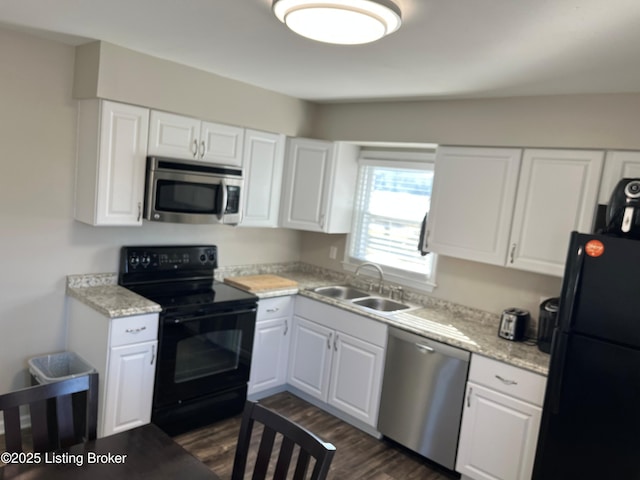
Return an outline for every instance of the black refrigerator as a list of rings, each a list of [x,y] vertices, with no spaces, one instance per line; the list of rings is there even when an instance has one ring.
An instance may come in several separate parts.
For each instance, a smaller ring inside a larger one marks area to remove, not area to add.
[[[578,234],[573,232],[571,238],[561,296],[558,324],[554,332],[549,373],[533,476],[533,480],[601,480],[605,479],[640,480],[640,241],[610,236]]]

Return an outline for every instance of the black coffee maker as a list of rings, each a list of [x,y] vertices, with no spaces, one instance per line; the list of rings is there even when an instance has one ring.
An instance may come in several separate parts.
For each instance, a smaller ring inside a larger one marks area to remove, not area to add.
[[[546,353],[550,353],[554,328],[556,327],[559,307],[559,298],[550,298],[541,302],[538,323],[537,343],[539,350]]]
[[[613,192],[606,210],[606,225],[602,233],[636,239],[640,239],[640,178],[624,178],[619,181]]]

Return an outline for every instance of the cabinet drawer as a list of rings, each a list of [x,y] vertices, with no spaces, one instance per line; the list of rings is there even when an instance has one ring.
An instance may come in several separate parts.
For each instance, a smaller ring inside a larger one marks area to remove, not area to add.
[[[473,354],[469,374],[469,380],[506,394],[542,407],[545,391],[546,379],[544,376],[531,372],[491,359]]]
[[[261,299],[259,300],[258,305],[257,322],[276,318],[289,317],[292,311],[292,296],[282,296],[280,297],[276,297]]]
[[[112,347],[142,342],[148,341],[157,340],[158,322],[158,314],[148,314],[116,318],[111,320],[110,345]]]

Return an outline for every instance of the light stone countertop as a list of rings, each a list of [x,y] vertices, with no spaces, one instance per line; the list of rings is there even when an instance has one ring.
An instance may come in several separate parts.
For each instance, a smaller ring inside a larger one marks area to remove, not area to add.
[[[117,285],[117,274],[97,274],[93,275],[68,275],[66,290],[67,295],[76,299],[89,306],[109,318],[117,318],[150,313],[161,312],[161,306],[127,289]]]
[[[540,374],[547,375],[550,356],[542,352],[535,346],[520,342],[511,342],[497,337],[499,315],[470,308],[407,291],[403,302],[413,306],[411,310],[394,314],[384,314],[352,305],[347,302],[333,299],[314,293],[311,289],[321,286],[347,284],[353,277],[301,263],[291,263],[219,268],[215,273],[216,280],[223,281],[224,277],[263,274],[275,274],[298,282],[298,287],[255,293],[258,297],[265,298],[297,294],[327,303],[447,344],[454,346]],[[117,274],[97,274],[93,275],[71,275],[67,277],[67,294],[79,300],[111,318],[161,311],[160,306],[124,288],[117,285]],[[366,286],[357,284],[361,289]]]
[[[298,282],[299,286],[298,290],[278,290],[254,293],[261,298],[297,294],[333,305],[403,329],[419,335],[479,354],[543,375],[547,375],[550,356],[533,345],[522,342],[512,342],[498,337],[499,315],[486,312],[431,298],[422,298],[418,295],[411,295],[408,291],[404,302],[412,306],[410,311],[391,314],[387,314],[376,312],[352,305],[345,301],[332,299],[313,292],[311,289],[321,286],[348,283],[329,279],[312,272],[292,271],[277,273],[281,276]]]

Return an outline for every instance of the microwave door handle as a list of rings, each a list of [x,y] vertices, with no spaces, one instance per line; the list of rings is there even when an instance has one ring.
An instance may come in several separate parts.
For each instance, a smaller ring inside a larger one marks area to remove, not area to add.
[[[220,183],[221,195],[222,199],[219,212],[218,211],[218,216],[219,220],[222,220],[224,215],[227,208],[228,199],[228,195],[226,182],[225,182],[223,178]]]

